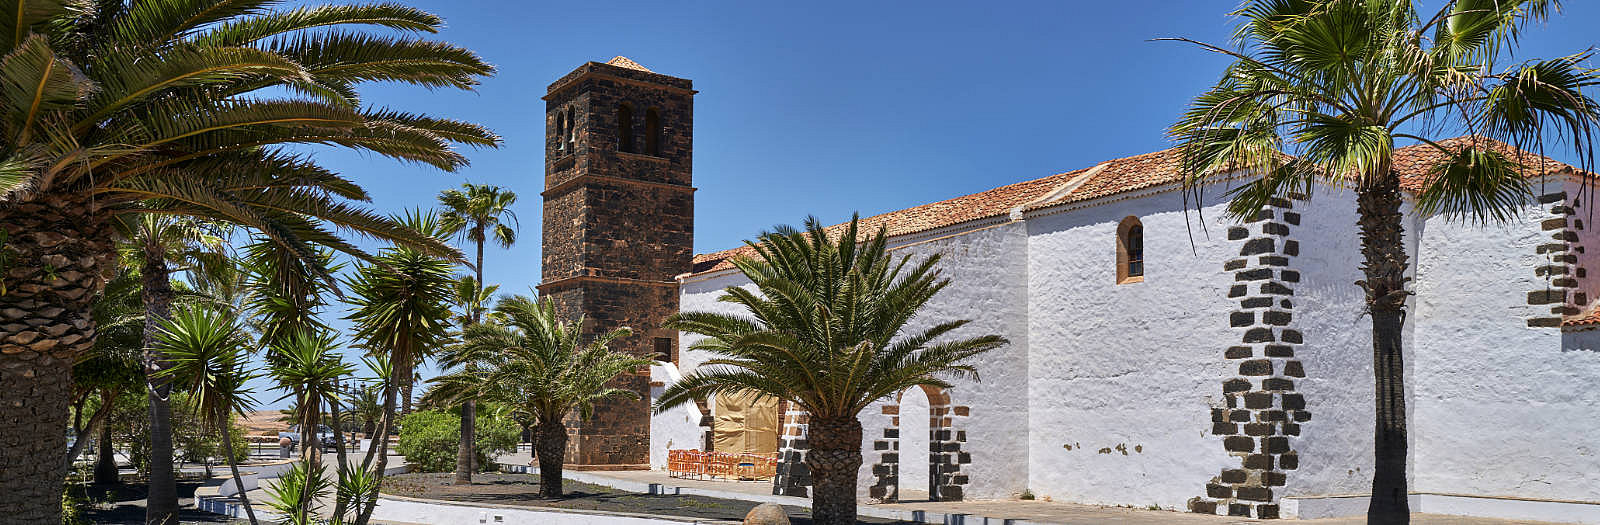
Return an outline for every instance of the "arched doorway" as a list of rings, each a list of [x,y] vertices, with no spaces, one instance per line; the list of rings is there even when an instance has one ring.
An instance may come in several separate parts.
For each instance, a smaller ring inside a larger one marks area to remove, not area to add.
[[[878,461],[871,466],[875,482],[869,489],[869,497],[884,502],[927,500],[932,501],[957,501],[963,499],[967,476],[963,473],[964,465],[970,463],[970,456],[963,450],[966,437],[964,421],[970,412],[968,407],[951,405],[948,391],[930,387],[916,387],[900,393],[883,406],[883,414],[890,416],[890,423],[883,431],[882,438],[873,441],[872,450],[877,453]]]
[[[934,466],[932,459],[936,453],[931,447],[931,421],[933,417],[927,394],[922,388],[912,388],[900,394],[899,436],[900,440],[900,466],[898,480],[899,501],[924,501],[929,499],[932,478],[930,472]]]

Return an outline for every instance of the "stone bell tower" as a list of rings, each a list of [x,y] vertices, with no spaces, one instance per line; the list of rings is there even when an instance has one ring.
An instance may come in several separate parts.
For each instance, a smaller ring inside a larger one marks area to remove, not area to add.
[[[547,120],[543,230],[541,296],[555,300],[563,316],[584,316],[584,333],[593,336],[625,325],[634,334],[613,344],[614,349],[674,362],[678,355],[676,332],[659,328],[664,319],[678,310],[679,298],[675,276],[690,271],[692,263],[693,193],[691,174],[693,91],[691,81],[656,73],[620,55],[605,63],[588,62],[550,85],[546,94]],[[566,461],[572,469],[609,469],[649,468],[649,372],[645,370],[617,378],[615,385],[638,393],[642,399],[613,401],[597,406],[593,418],[580,424],[570,415]]]

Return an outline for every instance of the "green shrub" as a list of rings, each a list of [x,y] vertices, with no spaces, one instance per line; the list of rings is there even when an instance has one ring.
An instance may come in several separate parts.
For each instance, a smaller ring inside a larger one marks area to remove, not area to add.
[[[436,410],[413,412],[401,419],[398,445],[396,451],[407,459],[416,472],[454,472],[460,433],[459,417],[456,413]],[[501,453],[513,452],[517,443],[518,427],[511,421],[487,414],[479,414],[476,423],[476,464],[484,471],[495,470],[493,457]]]

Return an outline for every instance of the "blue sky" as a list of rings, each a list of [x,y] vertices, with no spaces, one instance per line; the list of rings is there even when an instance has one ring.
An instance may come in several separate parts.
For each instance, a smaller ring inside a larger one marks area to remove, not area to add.
[[[363,183],[383,211],[434,205],[437,192],[468,182],[503,186],[519,193],[520,241],[511,250],[488,249],[486,274],[506,292],[529,293],[539,276],[545,86],[582,63],[624,55],[660,73],[692,79],[699,92],[695,104],[696,253],[733,247],[773,224],[798,224],[807,214],[838,223],[853,213],[876,214],[1088,166],[1103,160],[1168,148],[1163,131],[1191,98],[1213,83],[1227,60],[1190,45],[1149,40],[1173,35],[1223,44],[1234,25],[1225,14],[1239,4],[1236,0],[1126,0],[1118,2],[538,2],[470,0],[407,1],[446,18],[449,28],[435,37],[474,49],[500,70],[474,92],[431,91],[407,86],[375,86],[365,91],[367,103],[483,123],[505,138],[503,148],[468,152],[473,165],[455,174],[339,150],[317,150],[322,163]],[[1598,44],[1592,30],[1600,20],[1597,2],[1573,0],[1563,14],[1523,35],[1523,56],[1546,57],[1576,52]]]

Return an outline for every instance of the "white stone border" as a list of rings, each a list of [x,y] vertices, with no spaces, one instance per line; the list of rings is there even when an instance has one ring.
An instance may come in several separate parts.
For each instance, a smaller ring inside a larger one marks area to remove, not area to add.
[[[473,503],[382,495],[373,515],[374,520],[441,525],[486,525],[518,523],[556,523],[578,525],[646,525],[694,523],[699,524],[738,524],[738,521],[703,519],[645,514],[506,505],[502,504]]]
[[[1432,493],[1412,493],[1408,499],[1412,512],[1448,515],[1600,525],[1600,502],[1563,501]],[[1314,497],[1282,497],[1282,509],[1286,518],[1309,519],[1360,516],[1367,511],[1369,495],[1346,495]]]
[[[241,504],[232,497],[238,493],[238,489],[231,476],[216,478],[221,481],[219,484],[197,487],[194,497],[196,508],[201,511],[239,519],[247,516]],[[248,491],[258,489],[261,481],[275,479],[288,471],[297,460],[286,460],[277,462],[250,466],[254,471],[241,474],[240,478]],[[257,518],[261,520],[278,520],[284,517],[260,508],[259,500],[255,506]],[[385,476],[409,472],[410,465],[400,465],[385,468]]]

